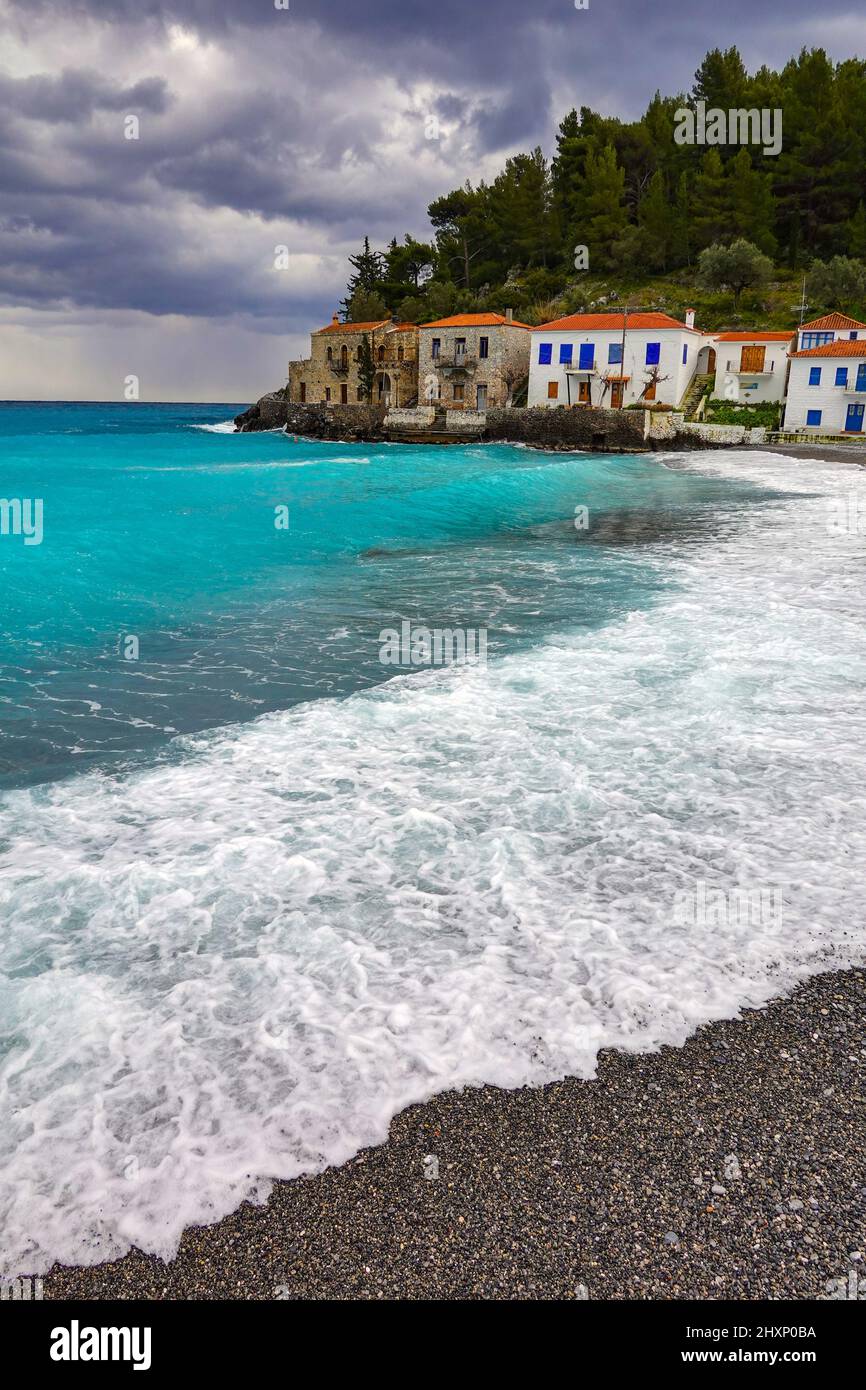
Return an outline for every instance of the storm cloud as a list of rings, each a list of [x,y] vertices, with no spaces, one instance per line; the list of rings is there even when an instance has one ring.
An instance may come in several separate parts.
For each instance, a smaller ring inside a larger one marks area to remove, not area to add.
[[[781,64],[804,45],[821,44],[837,59],[866,51],[866,21],[844,0],[827,0],[819,15],[807,0],[734,1],[723,6],[696,0],[684,11],[669,0],[589,0],[588,10],[576,10],[572,0],[437,0],[437,4],[296,0],[278,10],[272,0],[73,0],[0,0],[0,397],[116,396],[142,356],[153,364],[151,398],[247,398],[284,380],[286,359],[304,349],[309,329],[327,321],[345,290],[347,256],[367,234],[376,245],[405,232],[429,236],[425,210],[431,199],[465,181],[493,177],[508,154],[540,144],[550,153],[559,120],[571,106],[589,105],[627,118],[639,115],[655,90],[686,92],[706,49],[737,43],[749,67]],[[426,138],[429,115],[440,118],[440,139]],[[288,269],[274,268],[279,246],[289,247]]]

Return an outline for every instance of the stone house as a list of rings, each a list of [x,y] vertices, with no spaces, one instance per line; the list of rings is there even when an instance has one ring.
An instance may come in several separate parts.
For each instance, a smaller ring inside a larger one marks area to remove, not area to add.
[[[362,340],[369,339],[376,368],[373,402],[396,407],[409,406],[418,399],[418,329],[416,325],[391,319],[365,322],[342,323],[335,312],[330,325],[311,333],[310,357],[289,362],[288,398],[291,403],[367,404],[360,383],[359,372]]]
[[[448,410],[466,410],[479,411],[509,405],[515,388],[529,373],[530,327],[513,319],[511,309],[504,316],[496,313],[463,313],[441,319],[419,326],[418,385],[420,404],[441,405]]]

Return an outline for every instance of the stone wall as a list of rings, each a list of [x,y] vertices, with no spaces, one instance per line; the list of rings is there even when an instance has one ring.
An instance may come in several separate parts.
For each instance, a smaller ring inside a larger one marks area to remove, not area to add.
[[[296,404],[286,401],[282,393],[270,393],[248,410],[235,418],[236,428],[243,432],[284,428],[287,433],[308,437],[350,441],[354,440],[375,441],[387,438],[383,429],[386,406],[365,404],[353,405]]]
[[[549,409],[545,407],[488,410],[484,438],[526,443],[550,449],[646,450],[648,446],[644,436],[644,412],[595,408],[565,409]]]
[[[434,407],[418,407],[403,409],[392,409],[387,413],[386,421],[387,427],[399,430],[417,430],[421,431],[430,429],[435,421],[436,412]]]

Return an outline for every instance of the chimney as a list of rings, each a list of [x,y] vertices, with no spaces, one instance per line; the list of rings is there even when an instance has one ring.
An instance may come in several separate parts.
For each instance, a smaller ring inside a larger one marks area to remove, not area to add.
[[[687,308],[685,312],[685,327],[693,330],[695,322],[695,308]]]
[[[513,308],[506,308],[505,313],[505,318],[508,323],[511,323],[513,320]]]
[[[338,313],[335,311],[332,316],[332,326],[335,326],[339,324],[339,320]]]

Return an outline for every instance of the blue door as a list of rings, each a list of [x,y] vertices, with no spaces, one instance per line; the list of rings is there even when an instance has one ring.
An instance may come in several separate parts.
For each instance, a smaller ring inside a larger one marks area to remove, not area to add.
[[[861,403],[853,403],[848,405],[847,415],[845,427],[845,432],[862,432],[863,428],[864,414],[866,407]]]

